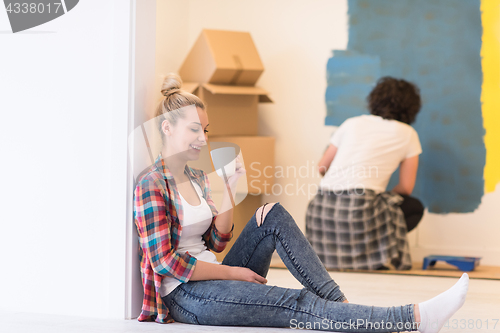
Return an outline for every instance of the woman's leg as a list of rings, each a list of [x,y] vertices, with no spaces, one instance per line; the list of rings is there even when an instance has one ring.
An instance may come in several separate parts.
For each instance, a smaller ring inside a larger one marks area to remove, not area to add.
[[[260,275],[265,277],[268,272],[273,252],[276,249],[280,257],[293,276],[308,290],[324,299],[339,302],[344,302],[346,298],[335,281],[330,276],[307,240],[291,216],[278,202],[268,212],[260,226],[257,225],[256,215],[260,215],[256,214],[251,218],[222,262],[225,265],[245,267],[249,268]]]
[[[465,272],[460,279],[448,290],[429,300],[417,305],[412,304],[392,307],[380,307],[342,303],[326,300],[306,289],[290,289],[242,281],[224,280],[192,281],[180,285],[168,295],[162,298],[175,321],[193,324],[212,325],[278,327],[303,328],[330,331],[357,332],[386,332],[418,330],[422,333],[437,333],[458,309],[464,304],[468,288],[468,276]]]
[[[412,230],[417,226],[421,219],[424,213],[424,207],[422,203],[416,198],[405,195],[401,195],[404,199],[400,207],[404,214],[405,219],[407,226],[407,230],[408,232]]]
[[[228,280],[211,280],[207,281],[190,281],[177,287],[172,293],[163,298],[174,320],[185,323],[205,325],[232,326],[250,326],[304,328],[328,331],[357,332],[387,332],[416,330],[417,326],[414,316],[414,304],[409,304],[404,306],[386,307],[381,307],[342,303],[327,300],[306,289],[291,289],[248,282]]]

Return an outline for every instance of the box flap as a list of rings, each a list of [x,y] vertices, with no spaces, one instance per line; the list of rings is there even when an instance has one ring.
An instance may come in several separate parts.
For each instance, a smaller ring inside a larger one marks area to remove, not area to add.
[[[191,82],[183,82],[181,89],[190,93],[194,94],[200,85],[199,83]]]
[[[201,85],[212,94],[231,95],[259,95],[259,102],[264,103],[273,101],[268,97],[268,92],[262,88],[251,86],[236,86],[222,85],[218,85],[207,83]]]
[[[259,103],[273,103],[272,99],[267,95],[259,95]]]
[[[216,70],[216,64],[212,54],[210,46],[204,33],[202,32],[185,59],[178,72],[182,79],[186,81],[197,82],[207,82],[213,75]]]
[[[202,31],[206,37],[215,61],[217,68],[224,69],[264,70],[263,65],[251,36],[248,32],[229,31],[219,30],[210,30],[206,29]]]

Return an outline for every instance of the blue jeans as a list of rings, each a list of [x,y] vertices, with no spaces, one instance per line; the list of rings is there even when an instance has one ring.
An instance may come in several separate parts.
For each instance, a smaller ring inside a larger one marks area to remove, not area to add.
[[[359,332],[389,332],[415,330],[413,305],[390,307],[380,307],[343,303],[346,298],[335,281],[330,276],[291,216],[278,202],[270,209],[261,226],[257,226],[255,214],[250,220],[222,262],[223,265],[246,267],[265,277],[268,272],[272,255],[275,249],[291,273],[305,287],[301,289],[292,289],[241,281],[221,280],[190,281],[180,285],[169,294],[162,298],[175,321],[192,324],[230,326],[252,326],[306,328],[330,331]]]

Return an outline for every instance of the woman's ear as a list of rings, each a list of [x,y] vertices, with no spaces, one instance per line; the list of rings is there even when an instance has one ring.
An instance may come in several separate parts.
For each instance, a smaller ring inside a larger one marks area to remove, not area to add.
[[[162,130],[163,134],[169,136],[171,133],[171,125],[169,121],[168,120],[164,120],[161,125]]]

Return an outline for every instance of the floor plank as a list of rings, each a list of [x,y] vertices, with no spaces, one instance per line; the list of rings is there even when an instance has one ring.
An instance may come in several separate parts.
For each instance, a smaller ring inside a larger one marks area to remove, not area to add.
[[[0,313],[0,323],[1,332],[16,333],[74,333],[103,332],[120,333],[163,332],[167,331],[189,333],[214,332],[240,332],[247,333],[260,332],[264,333],[277,332],[290,332],[287,328],[222,327],[214,326],[200,326],[177,323],[164,325],[153,323],[142,323],[134,320],[105,319],[63,316],[50,314],[15,312],[4,308]],[[358,273],[342,272],[329,272],[333,279],[340,285],[341,289],[352,303],[380,306],[391,306],[422,302],[437,295],[450,287],[456,282],[458,278]],[[445,328],[440,332],[459,332],[496,333],[500,332],[500,322],[494,327],[494,319],[499,319],[500,299],[500,281],[494,280],[471,279],[466,303],[452,318],[459,326],[461,320],[473,320],[474,324],[472,328],[462,329]],[[289,288],[303,288],[286,269],[270,269],[268,276],[268,284]],[[478,327],[478,323],[482,323],[482,328]],[[485,327],[488,319],[489,328]]]

